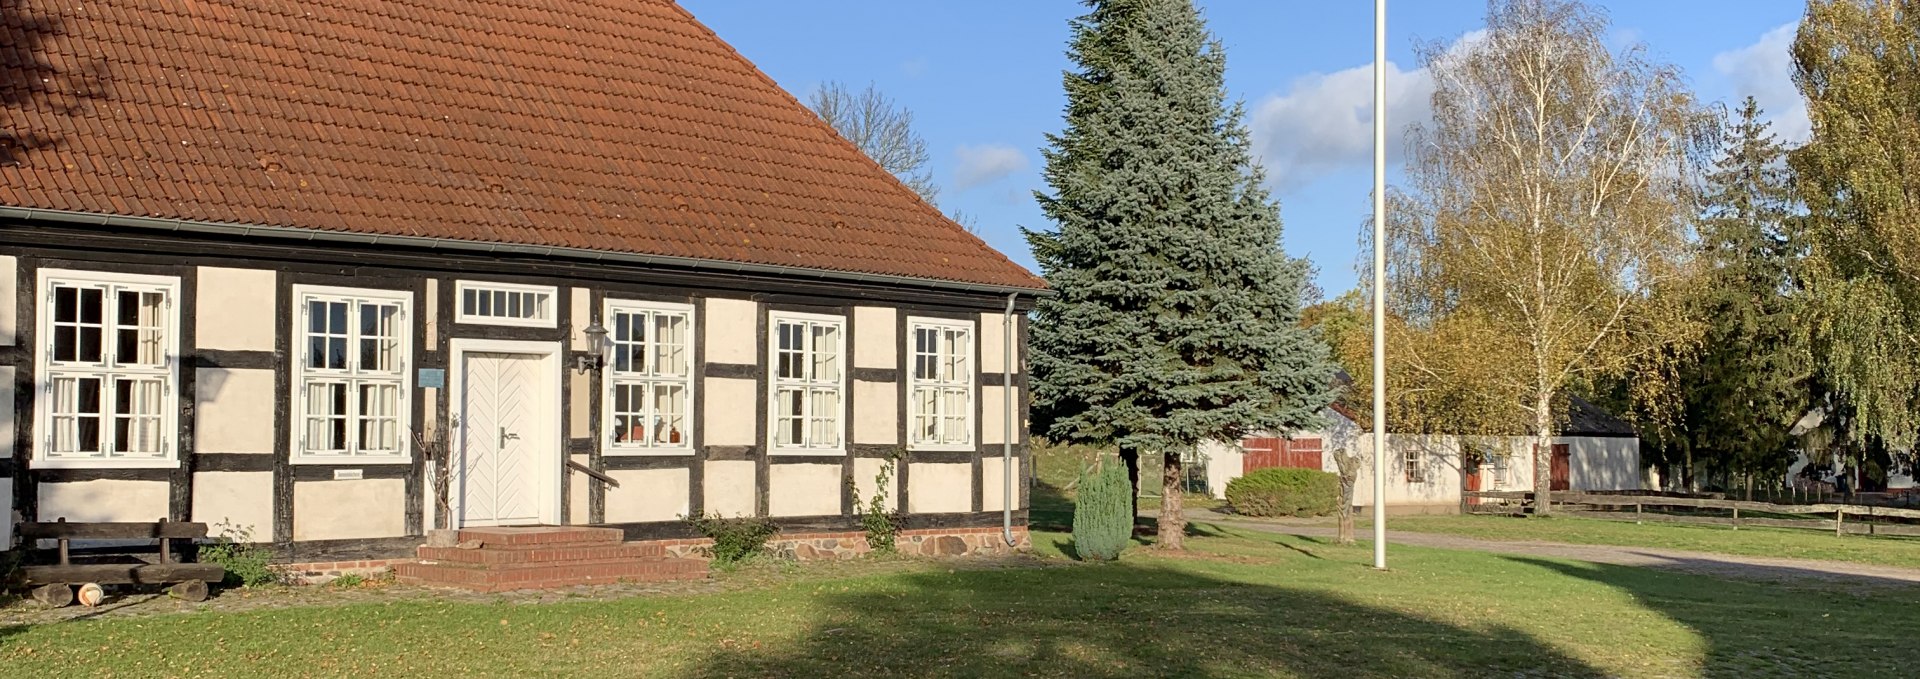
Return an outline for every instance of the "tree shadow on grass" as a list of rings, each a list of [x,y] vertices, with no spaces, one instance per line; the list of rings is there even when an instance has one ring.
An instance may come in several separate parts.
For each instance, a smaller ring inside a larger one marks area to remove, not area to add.
[[[1633,595],[1634,602],[1694,630],[1706,643],[1701,675],[1749,677],[1878,677],[1913,676],[1913,648],[1920,630],[1920,610],[1911,603],[1920,597],[1920,587],[1895,581],[1834,580],[1830,574],[1807,572],[1804,580],[1792,583],[1721,579],[1713,587],[1701,587],[1703,576],[1639,567],[1506,556],[1508,560],[1607,585]],[[1710,564],[1674,564],[1684,570],[1711,573]]]
[[[1312,592],[1218,578],[1179,568],[1123,562],[1098,566],[918,574],[860,591],[831,595],[819,600],[822,610],[795,644],[722,648],[696,664],[695,676],[728,677],[901,676],[945,678],[1044,676],[1100,678],[1271,676],[1394,676],[1398,677],[1595,676],[1602,673],[1521,631],[1490,622],[1485,627],[1461,627]]]

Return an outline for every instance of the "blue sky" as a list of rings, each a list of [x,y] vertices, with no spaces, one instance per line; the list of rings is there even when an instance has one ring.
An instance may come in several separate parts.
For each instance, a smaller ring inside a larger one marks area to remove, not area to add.
[[[995,0],[940,2],[897,0],[770,2],[732,0],[680,0],[685,7],[800,99],[823,82],[836,79],[857,87],[871,82],[915,113],[916,128],[929,143],[942,209],[962,211],[977,219],[982,238],[1025,266],[1034,266],[1018,228],[1046,226],[1031,193],[1045,187],[1039,172],[1045,134],[1059,130],[1064,97],[1060,89],[1069,19],[1083,12],[1080,2]],[[1287,250],[1315,261],[1329,297],[1353,286],[1359,227],[1366,214],[1370,183],[1371,3],[1358,0],[1239,0],[1200,2],[1211,29],[1227,48],[1230,93],[1246,103],[1258,150],[1282,206]],[[1792,0],[1624,0],[1604,3],[1617,44],[1643,43],[1653,57],[1680,67],[1703,100],[1728,102],[1751,93],[1771,114],[1784,138],[1805,136],[1805,116],[1789,79],[1786,49],[1805,4]],[[1482,26],[1483,0],[1389,0],[1389,120],[1394,126],[1424,117],[1426,78],[1413,57],[1418,42],[1450,43]],[[1389,138],[1390,166],[1398,164],[1398,134]]]

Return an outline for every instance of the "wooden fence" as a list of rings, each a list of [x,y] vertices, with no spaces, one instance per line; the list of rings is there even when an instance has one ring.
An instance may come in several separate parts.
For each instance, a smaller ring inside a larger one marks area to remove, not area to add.
[[[1920,520],[1920,509],[1839,503],[1788,504],[1715,498],[1601,492],[1560,491],[1551,494],[1555,514],[1603,519],[1728,525],[1735,529],[1745,526],[1757,526],[1832,530],[1836,535],[1853,534],[1920,536],[1920,525],[1906,522]],[[1535,501],[1531,491],[1463,492],[1468,513],[1491,514],[1517,514],[1529,512]],[[1688,513],[1674,513],[1674,509],[1730,511],[1730,516],[1704,516]],[[1753,514],[1787,515],[1792,516],[1831,514],[1832,519],[1798,519],[1757,516]],[[1611,510],[1592,509],[1605,506]]]

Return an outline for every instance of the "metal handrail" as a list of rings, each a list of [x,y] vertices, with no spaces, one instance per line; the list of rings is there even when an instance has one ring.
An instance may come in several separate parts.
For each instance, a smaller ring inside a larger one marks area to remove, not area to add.
[[[583,464],[569,459],[565,464],[570,468],[583,473],[596,480],[609,485],[614,488],[619,488],[620,484],[617,480],[601,471],[595,470]]]

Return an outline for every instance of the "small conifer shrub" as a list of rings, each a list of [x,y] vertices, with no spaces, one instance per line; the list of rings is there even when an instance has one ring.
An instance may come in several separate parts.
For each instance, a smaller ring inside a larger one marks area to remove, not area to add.
[[[1116,560],[1128,545],[1132,531],[1132,487],[1123,464],[1118,460],[1103,457],[1082,472],[1076,484],[1077,493],[1073,523],[1073,541],[1075,554],[1082,560]]]

